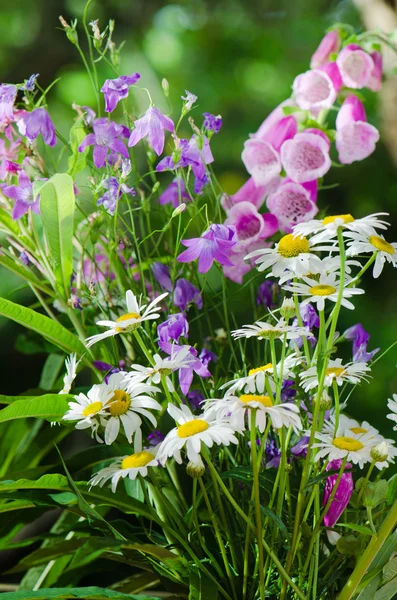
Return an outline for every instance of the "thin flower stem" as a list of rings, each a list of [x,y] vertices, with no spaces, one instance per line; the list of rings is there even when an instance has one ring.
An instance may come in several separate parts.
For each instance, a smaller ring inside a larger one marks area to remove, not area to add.
[[[373,460],[368,470],[365,478],[361,486],[357,499],[357,502],[358,506],[361,501],[362,496],[366,486],[369,480],[377,460]]]
[[[338,235],[338,239],[340,254],[340,271],[339,288],[337,300],[332,316],[332,320],[329,333],[328,340],[328,346],[327,348],[328,352],[332,348],[338,319],[342,300],[343,298],[343,293],[345,282],[345,250],[342,229],[339,227],[337,231]]]
[[[370,258],[364,266],[354,278],[347,286],[347,287],[351,287],[352,286],[360,280],[363,275],[369,268],[372,265],[376,258],[377,254],[377,252],[375,252]]]
[[[294,298],[295,307],[296,311],[296,315],[298,322],[299,327],[303,327],[303,321],[300,313],[298,295],[294,294],[293,298]],[[305,356],[307,365],[309,366],[311,362],[309,346],[305,335],[302,338]]]
[[[263,547],[261,542],[262,538],[262,528],[261,509],[259,487],[259,483],[258,466],[256,444],[256,413],[257,409],[253,409],[251,412],[250,438],[252,463],[255,508],[256,528],[256,534],[258,547],[259,569],[259,591],[261,600],[264,600],[265,596],[264,581],[264,566]]]
[[[338,385],[335,379],[334,378],[333,385],[334,396],[335,410],[335,419],[334,438],[335,436],[336,438],[339,427],[340,413],[340,409],[339,392]]]
[[[212,553],[208,549],[204,538],[200,530],[200,526],[197,513],[198,504],[197,495],[197,478],[193,478],[192,501],[192,515],[193,523],[195,527],[197,534],[198,540],[201,547],[206,553],[209,557],[213,566],[217,570],[218,576],[223,577],[223,573],[218,563]]]

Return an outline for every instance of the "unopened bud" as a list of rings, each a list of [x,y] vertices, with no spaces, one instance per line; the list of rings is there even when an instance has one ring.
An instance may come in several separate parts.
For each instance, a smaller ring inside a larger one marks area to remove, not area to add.
[[[190,461],[187,466],[186,468],[186,472],[190,477],[194,478],[198,478],[203,476],[205,472],[205,468],[204,464],[199,456],[197,461]]]
[[[374,446],[371,448],[370,455],[373,460],[377,462],[382,462],[386,461],[389,455],[387,442],[383,441],[378,444],[378,445]]]
[[[168,97],[169,95],[169,84],[167,79],[165,78],[163,78],[162,81],[162,88],[165,96]]]
[[[181,203],[173,212],[171,218],[173,218],[177,216],[183,212],[184,212],[186,208],[186,204],[185,203]]]
[[[320,409],[324,411],[330,409],[332,405],[332,400],[327,391],[328,390],[324,390],[320,399]]]
[[[93,39],[94,47],[99,50],[102,44],[102,37],[98,26],[99,20],[94,20],[89,23],[90,27],[91,26],[93,33]]]
[[[69,25],[65,19],[61,16],[59,16],[59,20],[62,26],[63,27],[67,37],[72,44],[77,45],[78,45],[78,35],[76,29],[77,24],[77,20],[76,20]]]
[[[280,313],[287,321],[291,319],[295,316],[296,310],[295,312],[295,307],[294,300],[291,298],[284,298],[282,305],[280,309]]]
[[[160,186],[160,182],[158,181],[153,185],[152,189],[152,193],[155,193],[158,189]]]

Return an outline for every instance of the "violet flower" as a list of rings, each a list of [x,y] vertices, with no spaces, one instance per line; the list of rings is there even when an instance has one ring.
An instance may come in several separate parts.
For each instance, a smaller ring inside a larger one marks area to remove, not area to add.
[[[290,448],[290,452],[297,458],[302,458],[306,457],[309,440],[309,436],[303,436],[294,446]]]
[[[340,52],[336,60],[342,79],[344,85],[349,88],[360,89],[366,86],[370,81],[375,66],[372,57],[357,44],[348,44]]]
[[[265,306],[269,309],[275,308],[280,304],[281,298],[281,291],[277,283],[267,279],[258,286],[256,301],[257,305],[261,306],[261,305]]]
[[[17,220],[27,213],[30,208],[37,214],[40,214],[39,197],[38,193],[34,198],[32,183],[28,176],[23,171],[19,173],[18,181],[18,185],[5,186],[1,189],[5,196],[15,200],[12,215],[12,219]]]
[[[181,95],[181,99],[185,101],[184,107],[184,112],[190,111],[192,108],[193,104],[197,101],[198,97],[187,90],[185,90],[186,97],[182,96]]]
[[[119,182],[116,177],[112,176],[102,181],[102,187],[107,190],[97,201],[97,205],[100,206],[102,205],[109,214],[113,215],[116,209],[117,203],[123,194],[129,194],[134,197],[136,193],[133,188],[128,186],[124,183]]]
[[[179,308],[181,311],[185,311],[192,303],[196,305],[198,309],[202,309],[203,303],[202,296],[199,290],[190,282],[183,278],[181,278],[176,281],[173,297],[173,302],[175,306]]]
[[[14,104],[17,93],[17,87],[14,85],[4,84],[0,84],[0,129],[3,130],[10,122],[14,120],[13,111]]]
[[[375,349],[371,352],[367,352],[367,347],[370,336],[369,334],[360,323],[359,323],[349,328],[343,333],[343,337],[349,340],[353,340],[353,346],[352,350],[354,363],[359,362],[367,362],[372,360],[373,356],[378,352],[380,348]]]
[[[199,354],[199,358],[203,364],[207,367],[209,365],[211,361],[213,362],[217,362],[218,358],[215,353],[205,348],[203,348]]]
[[[127,76],[122,75],[115,79],[107,79],[101,89],[104,95],[105,103],[105,111],[111,113],[120,101],[128,97],[129,88],[137,82],[140,78],[140,73],[134,73],[134,74]]]
[[[172,282],[170,276],[170,270],[168,266],[162,263],[156,262],[152,264],[151,269],[155,278],[162,288],[169,292],[173,291],[172,290]]]
[[[104,377],[104,381],[107,385],[109,379],[112,374],[120,372],[123,368],[120,363],[120,368],[118,367],[113,367],[112,365],[102,361],[93,361],[93,366],[98,370],[106,372],[105,379]]]
[[[338,30],[331,30],[324,36],[315,52],[312,56],[310,65],[311,69],[315,69],[321,66],[330,61],[332,54],[337,54],[339,50],[341,44],[340,35]]]
[[[187,404],[186,400],[188,401],[188,402],[190,406],[193,410],[200,410],[201,406],[201,404],[204,400],[205,398],[203,393],[197,390],[190,390],[186,395],[186,399],[182,397],[182,402],[186,404]]]
[[[158,325],[157,329],[157,333],[161,342],[169,342],[173,341],[178,342],[181,337],[187,338],[189,329],[189,325],[187,319],[183,313],[177,313],[169,316],[166,321]]]
[[[28,254],[23,250],[20,254],[19,259],[20,257],[21,262],[26,266],[29,266],[30,262]]]
[[[149,435],[148,433],[147,439],[149,443],[150,446],[156,446],[162,442],[165,438],[165,437],[159,430],[155,429]]]
[[[134,129],[133,129],[128,142],[128,146],[134,146],[142,139],[148,136],[150,144],[158,156],[163,152],[165,137],[164,130],[174,132],[174,123],[170,118],[162,114],[158,107],[150,106],[143,117],[134,121]]]
[[[163,342],[159,341],[160,348],[170,356],[179,351],[185,348],[189,348],[190,353],[194,359],[178,370],[179,376],[179,382],[182,393],[186,396],[189,391],[195,373],[200,377],[210,377],[211,374],[198,356],[198,353],[196,349],[187,345],[181,346],[167,342]]]
[[[32,74],[26,81],[25,79],[24,85],[19,89],[26,91],[33,92],[36,86],[36,81],[39,75],[38,72],[37,74]]]
[[[163,205],[171,203],[175,209],[183,202],[187,202],[192,201],[188,193],[187,193],[183,179],[180,177],[176,177],[172,182],[166,189],[159,197],[159,204]]]
[[[294,384],[295,386],[295,381],[293,380],[285,379],[287,380],[283,380],[281,390],[281,401],[284,402],[288,402],[293,398],[295,398],[297,393],[295,389],[293,389]]]
[[[78,148],[78,152],[83,152],[89,146],[94,146],[93,155],[94,164],[96,168],[100,168],[104,166],[110,151],[120,154],[125,158],[129,158],[128,151],[119,136],[128,137],[128,128],[109,120],[105,117],[103,118],[95,119],[93,123],[93,133],[88,134],[84,139]]]
[[[344,472],[342,475],[335,494],[330,506],[324,518],[324,523],[325,527],[333,527],[338,520],[349,503],[354,487],[353,477],[351,472],[347,472],[347,470],[352,468],[351,463],[346,463]],[[329,476],[326,480],[323,501],[323,506],[326,505],[336,484],[338,477],[338,472]],[[326,471],[333,470],[337,471],[341,468],[342,460],[338,459],[330,462],[326,467]]]
[[[292,181],[287,177],[273,194],[268,197],[266,204],[268,209],[277,219],[280,230],[286,233],[291,233],[293,227],[299,223],[313,219],[319,210],[316,205],[318,184],[316,180],[300,184]]]
[[[318,314],[313,306],[310,304],[302,305],[301,303],[299,306],[299,310],[303,325],[311,331],[314,327],[319,328],[320,324],[320,320]],[[301,349],[304,340],[300,337],[295,339],[291,342],[291,346],[296,346]],[[311,333],[306,338],[310,343],[313,348],[317,341],[316,337]],[[296,317],[293,321],[293,326],[298,326],[298,320]]]
[[[216,134],[219,133],[220,130],[222,126],[222,118],[220,115],[216,116],[208,112],[203,113],[204,118],[205,117],[203,125],[204,129],[205,129],[212,132]]]
[[[47,111],[43,108],[38,108],[24,115],[17,123],[20,134],[24,136],[31,142],[34,141],[41,133],[44,143],[52,147],[56,145],[56,133],[54,125]]]
[[[198,258],[198,271],[205,274],[211,267],[214,261],[216,261],[223,266],[234,266],[228,257],[230,250],[238,243],[238,239],[235,227],[214,224],[198,238],[194,238],[186,240],[181,240],[181,243],[188,248],[177,257],[178,262],[192,262]]]
[[[281,458],[281,452],[277,446],[274,440],[270,438],[266,440],[265,452],[266,460],[266,468],[278,468],[280,464]]]
[[[375,149],[376,144],[379,139],[379,132],[375,127],[367,122],[365,110],[361,101],[354,95],[350,95],[345,100],[340,109],[336,119],[336,138],[335,142],[338,153],[339,161],[343,164],[350,164],[355,161],[359,161],[368,157]]]
[[[281,148],[281,161],[288,177],[297,183],[303,183],[315,180],[321,177],[327,173],[331,165],[331,160],[329,154],[330,146],[330,142],[327,136],[320,129],[308,129],[303,132],[298,133],[295,137],[284,142]]]

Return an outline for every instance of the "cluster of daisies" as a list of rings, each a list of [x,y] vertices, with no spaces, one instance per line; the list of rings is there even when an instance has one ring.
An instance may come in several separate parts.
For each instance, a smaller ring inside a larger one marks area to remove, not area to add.
[[[393,440],[384,438],[367,422],[359,423],[339,413],[339,406],[333,406],[329,391],[339,397],[338,387],[348,384],[357,384],[369,377],[370,367],[364,360],[344,364],[340,358],[329,358],[320,384],[317,347],[310,324],[302,319],[302,312],[308,304],[322,312],[338,303],[349,309],[355,309],[351,299],[365,291],[354,286],[365,269],[373,265],[373,276],[378,277],[386,260],[397,267],[397,244],[391,244],[378,232],[388,227],[381,213],[355,220],[351,215],[339,215],[297,225],[291,234],[287,234],[272,248],[265,248],[249,254],[246,259],[255,261],[259,271],[267,271],[267,277],[277,278],[281,287],[294,296],[284,299],[281,307],[263,319],[231,332],[234,339],[254,338],[258,341],[267,341],[273,350],[271,362],[251,368],[248,372],[222,384],[213,394],[223,397],[203,399],[201,414],[195,414],[180,398],[177,387],[173,382],[173,374],[189,367],[195,359],[188,347],[178,346],[165,358],[145,352],[148,365],[132,364],[128,371],[118,371],[107,376],[104,382],[93,386],[87,394],[79,393],[70,404],[63,420],[75,422],[76,429],[89,429],[96,440],[109,445],[125,437],[135,452],[118,458],[109,466],[100,470],[91,480],[91,485],[102,485],[110,480],[113,492],[121,478],[146,477],[149,468],[163,467],[172,458],[180,465],[185,455],[191,473],[201,476],[205,469],[202,457],[203,449],[218,445],[229,446],[249,437],[247,432],[254,424],[261,444],[266,445],[265,433],[275,439],[282,428],[288,428],[291,450],[298,448],[301,456],[307,451],[311,425],[310,403],[321,385],[324,416],[322,429],[316,432],[312,442],[315,458],[329,464],[333,461],[343,459],[361,467],[369,462],[380,469],[392,462],[397,455]],[[146,306],[129,290],[126,295],[126,312],[109,320],[98,321],[97,325],[107,329],[87,339],[88,347],[109,337],[119,335],[140,336],[139,329],[145,322],[159,319],[166,293],[159,295]],[[164,437],[159,431],[145,437],[142,432],[149,425],[155,429],[166,411],[176,424]],[[63,393],[68,392],[76,373],[76,359],[68,361]],[[391,413],[387,416],[397,424],[397,394],[387,403]],[[292,396],[282,394],[286,380],[300,391]],[[354,257],[371,252],[371,256],[364,267]],[[302,346],[314,340],[311,356],[302,352]],[[338,333],[334,332],[331,347],[338,343]],[[139,336],[141,348],[145,344]]]

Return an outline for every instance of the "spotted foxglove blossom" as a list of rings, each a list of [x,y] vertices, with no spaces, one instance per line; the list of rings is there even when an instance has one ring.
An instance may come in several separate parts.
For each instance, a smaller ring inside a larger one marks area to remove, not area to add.
[[[153,364],[149,368],[139,364],[132,364],[129,371],[125,376],[128,387],[133,386],[138,382],[145,382],[156,385],[161,383],[162,379],[171,393],[175,391],[174,386],[170,378],[171,373],[186,367],[194,361],[194,357],[190,352],[190,346],[178,347],[173,347],[170,356],[163,358],[157,354],[153,355]]]
[[[198,258],[198,271],[205,274],[211,267],[214,261],[216,261],[223,266],[234,266],[228,257],[230,250],[238,243],[238,239],[235,227],[214,224],[198,238],[194,238],[186,240],[181,240],[181,243],[188,248],[177,257],[178,262],[191,262]]]
[[[345,234],[348,239],[346,255],[349,256],[356,256],[368,253],[376,253],[376,256],[373,271],[373,277],[378,278],[382,272],[385,263],[388,262],[397,268],[397,242],[389,243],[383,236],[375,235],[375,230],[372,235],[364,235],[354,232]]]
[[[392,399],[388,399],[388,409],[392,412],[387,415],[387,418],[392,421],[396,423],[396,424],[393,428],[394,431],[397,431],[397,394],[393,394],[393,398]]]
[[[360,89],[368,85],[370,81],[372,73],[374,69],[374,64],[373,60],[369,54],[356,44],[348,44],[340,52],[336,60],[342,79],[344,85],[349,88]]]
[[[367,122],[365,110],[361,101],[354,95],[350,95],[344,101],[338,113],[336,120],[336,147],[338,151],[339,161],[343,164],[350,164],[355,161],[359,161],[368,157],[375,149],[376,144],[379,140],[379,132],[375,127]]]
[[[75,396],[73,401],[69,402],[69,409],[62,418],[66,421],[76,421],[75,428],[79,430],[86,429],[91,429],[91,437],[95,437],[96,441],[103,444],[103,441],[98,434],[98,430],[101,423],[100,419],[106,418],[107,410],[105,400],[101,394],[101,386],[98,384],[92,387],[86,394],[81,393]]]
[[[315,52],[312,56],[310,64],[311,69],[315,69],[329,62],[331,58],[331,55],[338,53],[340,48],[341,42],[339,31],[335,29],[326,33]]]
[[[215,134],[219,133],[220,130],[222,126],[222,117],[219,115],[216,116],[208,112],[203,113],[204,118],[205,117],[203,125],[203,128],[210,132],[212,132]]]
[[[142,450],[142,447],[135,443],[134,446],[134,453],[130,455],[126,455],[118,458],[108,467],[103,468],[94,475],[89,482],[90,487],[97,485],[101,487],[110,480],[112,493],[116,493],[116,489],[120,479],[128,478],[133,481],[137,476],[146,477],[148,473],[148,468],[159,466],[156,457],[158,446]]]
[[[315,129],[308,129],[303,132],[297,134],[295,137],[284,142],[281,148],[281,157],[282,165],[286,172],[287,176],[297,183],[303,183],[317,179],[324,176],[328,171],[331,165],[331,160],[329,155],[330,145],[329,139],[321,130]]]
[[[84,139],[78,148],[78,152],[83,152],[88,146],[94,146],[93,153],[93,158],[96,168],[100,168],[104,166],[109,157],[109,153],[113,152],[121,155],[125,158],[129,157],[127,149],[119,137],[125,137],[129,134],[127,128],[105,118],[98,118],[93,121],[93,133],[88,134]]]
[[[317,242],[329,241],[336,238],[339,227],[344,230],[366,235],[370,235],[374,229],[386,229],[390,224],[387,222],[379,219],[380,216],[388,216],[388,213],[375,213],[365,217],[356,219],[350,214],[344,214],[328,216],[320,220],[312,220],[305,223],[300,223],[294,226],[293,231],[294,237],[299,236],[307,236],[313,234],[312,241]]]
[[[140,73],[134,73],[134,74],[127,76],[122,75],[115,79],[107,79],[101,88],[101,92],[103,92],[105,101],[105,111],[109,113],[113,112],[119,102],[128,97],[129,88],[137,82],[140,78]]]
[[[341,359],[336,359],[334,360],[329,360],[326,370],[324,384],[327,387],[331,386],[334,380],[338,386],[340,386],[347,382],[354,384],[360,383],[361,380],[367,381],[367,375],[371,370],[366,363],[360,362],[343,364]],[[319,381],[317,369],[317,366],[313,366],[308,369],[300,373],[299,376],[302,381],[301,385],[306,392],[319,386]]]
[[[38,108],[29,113],[25,113],[23,117],[17,121],[17,125],[20,133],[27,138],[29,142],[33,142],[41,133],[44,143],[52,147],[56,145],[56,133],[54,125],[47,111],[43,108]]]
[[[237,444],[238,442],[233,428],[226,419],[219,418],[211,412],[204,411],[201,415],[195,416],[185,404],[179,407],[169,404],[167,410],[170,415],[176,422],[177,426],[169,432],[160,446],[158,452],[157,457],[160,463],[164,465],[169,457],[173,457],[177,463],[182,464],[181,450],[185,448],[187,458],[195,465],[202,464],[200,455],[202,444],[210,448],[215,444],[228,446],[230,443]]]
[[[379,51],[374,51],[370,53],[370,55],[373,61],[374,65],[370,78],[366,86],[372,91],[377,92],[381,89],[382,83],[383,62],[382,55]]]
[[[151,320],[156,320],[161,315],[157,312],[159,309],[158,305],[169,293],[163,293],[147,305],[141,305],[131,290],[126,291],[126,298],[127,312],[123,314],[114,321],[108,320],[100,320],[96,324],[103,327],[108,327],[107,331],[87,338],[87,348],[100,341],[109,337],[112,337],[121,333],[126,333],[135,329],[141,325],[144,321]]]
[[[4,84],[0,84],[0,130],[4,130],[4,129],[10,122],[14,120],[13,112],[15,99],[17,94],[17,87],[14,85]]]
[[[300,184],[293,182],[289,178],[285,178],[281,185],[277,189],[274,193],[270,194],[266,202],[268,210],[277,218],[280,230],[287,233],[291,233],[293,227],[299,223],[307,221],[311,219],[317,214],[318,210],[316,205],[318,184],[317,186],[317,180]]]
[[[327,527],[333,527],[340,517],[346,508],[350,500],[350,498],[354,489],[354,483],[352,474],[350,471],[352,467],[351,463],[346,463],[336,491],[329,507],[324,517],[324,525]],[[334,473],[326,478],[323,501],[323,506],[326,506],[332,493],[338,479],[338,473]],[[330,461],[326,467],[327,472],[331,470],[338,471],[341,467],[342,463],[341,459]]]
[[[133,188],[128,186],[124,183],[121,183],[115,176],[111,176],[108,178],[104,179],[101,185],[107,190],[97,201],[97,206],[103,206],[106,211],[111,215],[115,214],[116,207],[119,200],[123,194],[128,194],[134,197],[136,193]]]
[[[371,461],[370,452],[373,438],[369,435],[355,434],[352,432],[348,435],[336,436],[335,438],[332,434],[317,432],[315,435],[316,442],[312,446],[318,449],[314,460],[327,458],[329,462],[336,460],[342,460],[346,458],[348,462],[356,464],[362,469],[364,464]]]
[[[309,331],[303,327],[295,327],[290,325],[282,318],[278,321],[276,321],[275,325],[257,320],[254,325],[244,325],[243,328],[232,331],[231,334],[235,339],[256,337],[260,339],[292,339],[308,335]]]
[[[234,430],[241,432],[246,429],[246,415],[248,415],[248,426],[250,427],[252,416],[252,411],[255,411],[255,425],[262,434],[265,430],[268,416],[271,420],[273,428],[279,429],[283,427],[291,427],[296,433],[303,428],[299,414],[299,409],[294,403],[286,403],[275,405],[273,398],[267,395],[249,394],[244,394],[239,396],[227,396],[223,399],[216,399],[208,401],[205,405],[205,409],[209,412],[213,412],[219,417],[224,418],[228,417],[230,424]]]
[[[150,106],[143,117],[134,121],[134,129],[133,129],[128,142],[128,146],[134,146],[141,140],[147,136],[151,146],[158,156],[163,152],[165,139],[164,130],[174,132],[174,123],[170,118],[162,114],[160,110],[154,106]]]
[[[176,177],[166,189],[158,198],[159,204],[163,205],[171,203],[175,209],[182,203],[185,202],[190,202],[191,198],[187,192],[185,186],[183,179],[180,177]]]
[[[80,362],[77,358],[76,353],[74,353],[65,359],[66,374],[63,379],[63,387],[59,394],[68,394],[76,377],[77,372],[77,368]]]
[[[166,321],[158,325],[157,330],[158,335],[161,342],[167,342],[174,341],[178,342],[181,337],[187,338],[189,329],[189,325],[187,319],[183,313],[179,313],[175,314],[171,314]]]
[[[186,311],[192,304],[196,305],[199,310],[203,307],[203,302],[201,292],[190,282],[183,278],[177,280],[174,288],[173,301],[174,305],[182,311]]]
[[[367,347],[370,335],[369,334],[360,323],[359,323],[349,328],[344,332],[343,337],[349,340],[353,340],[353,362],[366,362],[371,361],[373,357],[379,350],[379,348],[375,349],[371,352],[367,352]]]
[[[329,300],[336,303],[338,300],[340,286],[343,286],[341,304],[349,309],[354,310],[354,305],[347,299],[357,295],[364,294],[365,290],[358,288],[346,287],[338,280],[336,272],[328,274],[321,274],[319,280],[302,276],[303,283],[299,282],[284,286],[284,289],[293,293],[306,297],[302,302],[303,306],[309,303],[316,304],[317,310],[322,311],[325,307],[325,301]]]
[[[27,213],[30,209],[38,215],[40,212],[40,207],[39,203],[40,197],[38,192],[34,197],[33,186],[31,181],[25,172],[21,171],[18,177],[18,185],[4,186],[2,189],[3,194],[7,197],[15,200],[12,215],[13,219],[16,220],[20,218]]]
[[[329,62],[318,68],[308,71],[297,76],[294,81],[293,86],[294,96],[299,107],[304,110],[309,110],[316,112],[322,109],[328,109],[332,107],[341,88],[342,82],[338,67],[335,62]]]

